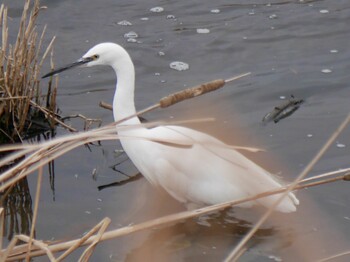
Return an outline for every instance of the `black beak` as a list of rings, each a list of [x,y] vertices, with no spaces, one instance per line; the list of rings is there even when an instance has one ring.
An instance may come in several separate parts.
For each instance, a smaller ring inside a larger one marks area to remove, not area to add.
[[[42,78],[46,78],[57,74],[72,68],[85,64],[94,60],[92,57],[85,57],[87,58],[82,58],[75,62],[66,66],[62,67],[44,75]]]

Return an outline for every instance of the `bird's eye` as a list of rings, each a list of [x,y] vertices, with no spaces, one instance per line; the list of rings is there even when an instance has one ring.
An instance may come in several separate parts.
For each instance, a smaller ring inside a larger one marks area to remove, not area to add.
[[[94,55],[92,56],[93,60],[97,60],[99,57],[99,55],[95,54],[97,55]]]

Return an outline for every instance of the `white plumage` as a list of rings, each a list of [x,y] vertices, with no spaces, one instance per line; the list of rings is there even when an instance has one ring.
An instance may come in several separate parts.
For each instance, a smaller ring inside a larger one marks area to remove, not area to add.
[[[219,140],[204,133],[180,126],[160,126],[148,129],[141,126],[139,118],[135,117],[117,126],[118,132],[122,146],[131,160],[148,181],[154,185],[162,187],[173,197],[189,206],[197,206],[208,205],[241,198],[277,188],[281,186],[271,174],[238,152]],[[88,66],[105,65],[111,66],[114,70],[118,79],[113,102],[113,110],[115,122],[135,113],[134,97],[135,79],[135,72],[133,63],[128,53],[119,45],[112,43],[101,43],[90,49],[76,64],[84,64]],[[292,192],[275,208],[282,212],[294,212],[299,202]],[[280,195],[275,195],[244,204],[243,207],[249,207],[256,203],[269,207]],[[155,139],[175,142],[170,144],[151,141]],[[138,125],[134,128],[130,128],[130,125]],[[138,137],[147,139],[134,139]],[[173,145],[178,142],[179,146]]]

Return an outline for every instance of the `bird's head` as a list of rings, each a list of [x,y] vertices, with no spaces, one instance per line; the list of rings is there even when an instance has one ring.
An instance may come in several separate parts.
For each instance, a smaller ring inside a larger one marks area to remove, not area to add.
[[[91,48],[88,52],[75,62],[55,70],[43,76],[42,79],[62,72],[75,67],[80,66],[85,66],[89,67],[99,65],[106,65],[113,66],[117,61],[121,62],[125,57],[126,51],[120,46],[114,43],[110,43],[102,43],[98,44]]]

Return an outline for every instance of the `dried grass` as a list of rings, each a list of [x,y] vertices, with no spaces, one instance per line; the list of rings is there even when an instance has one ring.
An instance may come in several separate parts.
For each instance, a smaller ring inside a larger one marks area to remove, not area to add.
[[[35,0],[32,4],[30,0],[26,0],[24,6],[19,28],[16,40],[14,44],[9,44],[8,14],[7,16],[8,9],[2,4],[0,8],[0,22],[2,37],[0,52],[0,121],[1,132],[13,141],[20,139],[25,136],[26,129],[30,127],[31,119],[35,117],[39,117],[39,110],[32,102],[40,106],[44,105],[44,100],[41,93],[40,85],[40,69],[52,46],[54,39],[52,39],[43,55],[41,56],[41,48],[43,44],[43,38],[46,30],[46,26],[39,36],[36,25],[37,18],[40,10],[46,7],[40,7],[39,0]],[[46,106],[51,112],[55,112],[56,108],[55,99],[56,91],[52,91],[46,98]]]

